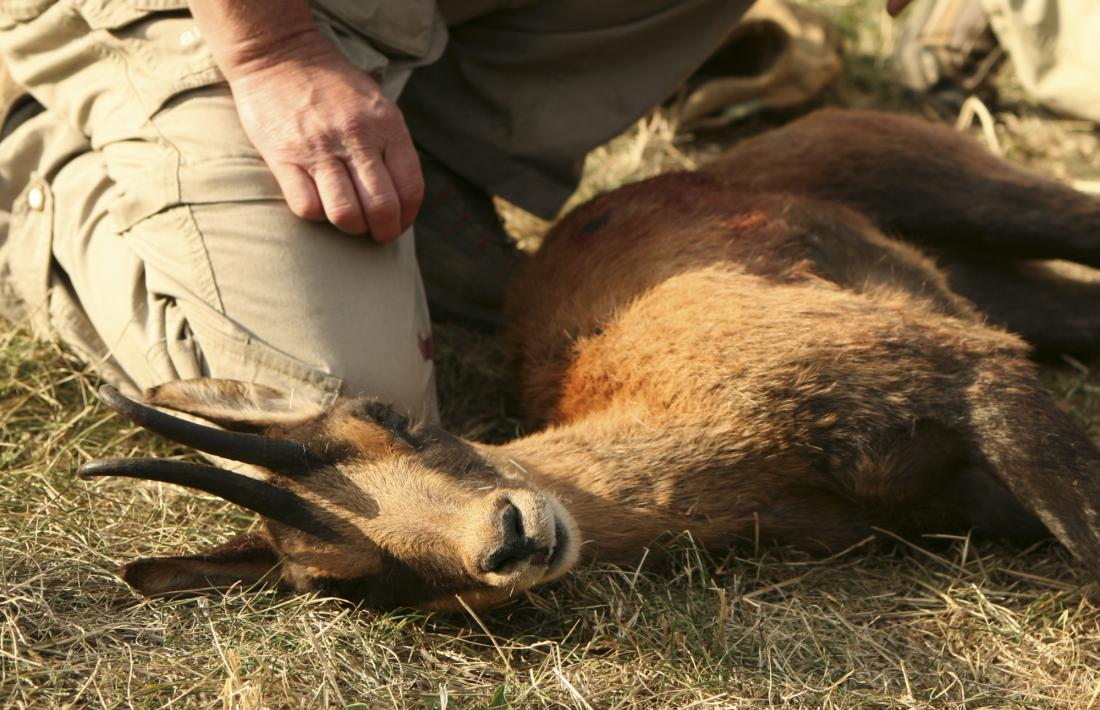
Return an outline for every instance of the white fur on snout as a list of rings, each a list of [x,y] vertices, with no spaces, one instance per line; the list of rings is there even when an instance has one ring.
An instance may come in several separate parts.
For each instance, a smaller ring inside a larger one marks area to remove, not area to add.
[[[543,576],[538,582],[540,584],[549,582],[559,578],[569,571],[577,564],[580,553],[580,531],[573,517],[559,501],[552,496],[544,495],[556,519],[564,529],[564,539],[558,539],[555,532],[555,544],[552,548],[552,557],[556,558],[550,568],[546,570]]]

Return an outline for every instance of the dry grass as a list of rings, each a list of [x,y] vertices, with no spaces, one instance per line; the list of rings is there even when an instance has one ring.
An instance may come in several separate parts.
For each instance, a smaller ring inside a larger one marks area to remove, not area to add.
[[[117,564],[138,555],[200,549],[248,525],[251,517],[219,502],[162,485],[114,481],[89,486],[74,480],[75,466],[92,457],[143,452],[182,453],[106,414],[91,395],[94,378],[61,349],[33,341],[21,327],[0,327],[0,705],[19,707],[92,706],[351,707],[883,707],[1100,707],[1100,612],[1085,570],[1055,544],[1024,551],[961,539],[930,541],[930,550],[867,543],[834,560],[814,561],[787,550],[742,551],[745,556],[713,561],[681,540],[673,569],[660,575],[606,567],[589,568],[516,604],[479,616],[370,612],[326,599],[254,591],[216,599],[150,602],[134,597],[112,573]],[[450,326],[437,332],[444,416],[451,429],[469,436],[499,440],[516,434],[498,343]],[[1094,126],[1054,118],[1020,101],[1006,73],[999,78],[1009,101],[994,110],[997,138],[1009,156],[1067,180],[1100,180],[1100,140]],[[878,20],[878,1],[831,2],[849,41],[849,70],[828,100],[835,104],[903,108],[945,117],[949,110],[907,96],[888,81],[881,49],[890,45],[890,25]],[[765,118],[692,144],[673,143],[667,124],[658,119],[640,125],[593,156],[584,194],[705,158],[738,135],[769,125]],[[1048,382],[1100,440],[1100,363],[1068,362],[1047,368]],[[509,210],[510,226],[532,244],[545,225]]]

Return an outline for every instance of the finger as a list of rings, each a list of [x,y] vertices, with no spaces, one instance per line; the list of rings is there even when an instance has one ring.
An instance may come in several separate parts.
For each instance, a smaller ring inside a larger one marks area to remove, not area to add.
[[[895,17],[912,1],[910,0],[888,0],[887,5],[887,11],[890,16]]]
[[[401,207],[401,231],[405,231],[412,225],[423,202],[425,187],[419,159],[411,140],[406,140],[387,148],[384,157],[386,166],[393,183]]]
[[[385,164],[377,154],[367,154],[356,159],[348,168],[366,216],[372,238],[379,242],[389,242],[402,235],[401,208],[396,191]]]
[[[351,234],[362,234],[366,232],[368,225],[356,190],[346,168],[342,162],[334,162],[315,169],[312,175],[316,183],[327,219],[341,231]]]
[[[313,221],[323,221],[325,217],[325,211],[313,179],[299,166],[291,164],[281,164],[272,166],[272,172],[277,181],[291,211],[300,218]]]

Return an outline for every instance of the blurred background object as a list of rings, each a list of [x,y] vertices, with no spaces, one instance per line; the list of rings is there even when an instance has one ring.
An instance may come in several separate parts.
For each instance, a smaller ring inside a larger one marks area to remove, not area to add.
[[[919,92],[954,92],[979,93],[988,88],[987,79],[1004,54],[1009,57],[1018,80],[1033,99],[1058,112],[1100,122],[1100,4],[1091,0],[923,0],[914,3],[899,30],[895,59],[900,76],[908,87]]]
[[[719,128],[762,110],[793,109],[807,105],[823,91],[840,73],[842,66],[840,35],[831,21],[817,10],[782,0],[758,0],[733,30],[719,50],[687,81],[678,108],[679,130],[684,131]]]

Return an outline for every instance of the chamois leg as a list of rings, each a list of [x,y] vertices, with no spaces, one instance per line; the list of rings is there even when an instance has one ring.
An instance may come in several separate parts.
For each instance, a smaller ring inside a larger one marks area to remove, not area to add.
[[[961,261],[944,265],[948,283],[953,291],[969,299],[994,322],[1022,336],[1033,345],[1041,356],[1061,353],[1092,354],[1100,352],[1100,279],[1090,280],[1079,279],[1052,265],[1039,262],[1023,262],[1003,264],[983,264]]]
[[[871,526],[887,529],[902,536],[916,539],[931,533],[963,533],[972,531],[976,536],[1006,540],[1019,545],[1027,545],[1052,536],[1037,516],[1019,501],[996,476],[991,465],[977,454],[972,440],[961,427],[931,419],[919,419],[895,431],[883,433],[873,454],[866,451],[842,469],[847,472],[846,497],[859,502],[857,508]]]
[[[1100,200],[1055,181],[1032,174],[992,154],[974,140],[950,128],[907,117],[873,112],[824,110],[740,144],[706,168],[739,189],[791,192],[848,205],[865,215],[887,233],[948,254],[984,260],[1063,259],[1100,267]]]
[[[949,487],[957,506],[963,511],[967,526],[976,536],[1007,541],[1020,546],[1027,546],[1051,537],[1051,533],[1036,515],[1019,501],[987,465],[973,464],[963,470],[958,478]]]
[[[907,244],[888,238],[859,213],[827,203],[805,200],[788,204],[783,216],[792,243],[801,243],[801,250],[786,249],[783,257],[809,260],[815,274],[856,292],[885,288],[900,288],[926,300],[943,313],[968,318],[985,317],[1030,341],[1040,355],[1063,353],[1090,354],[1100,351],[1100,271],[1076,264],[1034,261],[1013,262],[966,260],[940,253],[934,261]]]
[[[242,533],[222,545],[196,555],[138,559],[125,565],[121,572],[123,580],[145,595],[188,595],[217,590],[225,590],[237,585],[246,586],[256,584],[265,579],[278,580],[277,568],[279,561],[269,542],[259,533]]]
[[[971,421],[980,449],[998,480],[1008,488],[1019,502],[1034,513],[1057,539],[1087,564],[1094,573],[1100,575],[1100,451],[1031,375],[1021,375],[1014,366],[1003,367],[989,366],[970,387]]]

